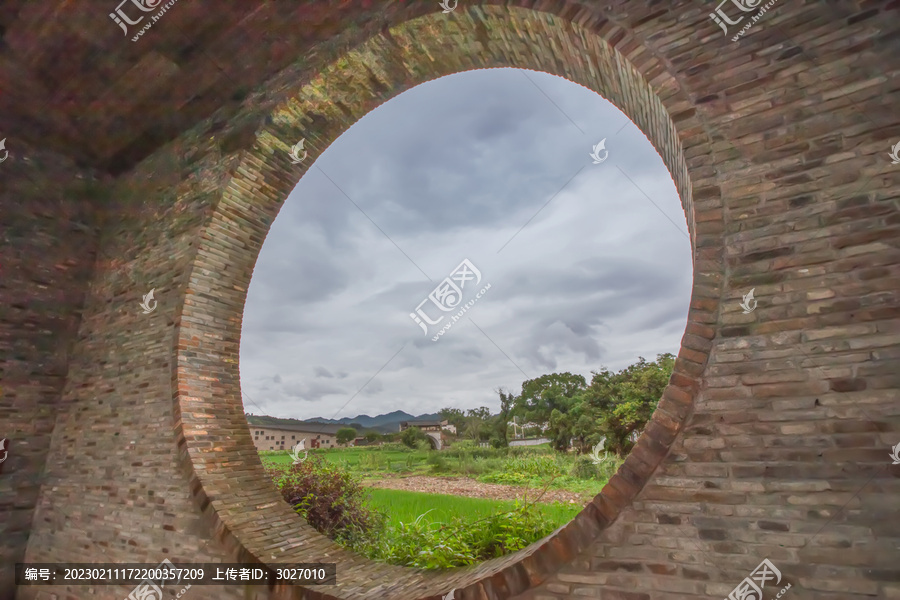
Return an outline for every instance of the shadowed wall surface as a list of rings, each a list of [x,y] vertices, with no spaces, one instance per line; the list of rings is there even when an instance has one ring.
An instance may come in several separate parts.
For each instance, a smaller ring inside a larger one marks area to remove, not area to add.
[[[897,468],[887,455],[900,438],[900,218],[898,168],[887,154],[900,137],[897,107],[897,5],[889,3],[777,4],[736,43],[708,18],[714,4],[548,2],[461,4],[449,15],[430,3],[277,4],[249,2],[223,8],[178,2],[135,43],[105,16],[116,7],[78,1],[44,9],[12,4],[5,11],[5,80],[22,79],[1,121],[11,157],[0,166],[5,237],[2,251],[5,351],[0,409],[11,452],[0,477],[0,598],[124,598],[130,587],[12,587],[12,562],[338,562],[338,585],[304,589],[194,586],[190,598],[438,598],[455,586],[457,600],[591,598],[626,600],[724,597],[766,557],[778,567],[791,597],[817,599],[900,598]],[[441,575],[377,564],[342,550],[307,527],[282,500],[262,472],[241,405],[237,362],[243,304],[256,256],[281,204],[304,172],[334,139],[374,107],[421,82],[469,69],[509,66],[551,72],[596,91],[629,115],[659,151],[681,195],[693,247],[694,293],[675,373],[654,417],[625,466],[567,528],[517,554]],[[303,137],[310,156],[294,166],[287,150]],[[745,315],[738,303],[754,287],[759,308]],[[138,304],[152,287],[160,304],[146,315]],[[80,73],[98,85],[78,86]]]

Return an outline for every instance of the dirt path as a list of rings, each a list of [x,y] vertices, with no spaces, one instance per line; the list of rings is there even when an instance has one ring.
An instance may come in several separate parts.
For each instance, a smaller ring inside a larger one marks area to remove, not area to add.
[[[524,487],[510,485],[483,483],[474,479],[462,477],[457,478],[424,476],[412,476],[403,478],[391,478],[365,481],[364,485],[372,487],[479,498],[506,500],[522,499],[526,491]],[[587,501],[581,494],[560,490],[548,489],[539,502],[562,502],[572,504],[581,504]],[[527,491],[529,500],[533,500],[540,490],[532,489]]]

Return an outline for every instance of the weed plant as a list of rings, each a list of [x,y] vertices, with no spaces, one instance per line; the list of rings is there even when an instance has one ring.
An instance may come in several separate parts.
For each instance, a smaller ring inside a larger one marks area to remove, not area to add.
[[[414,521],[384,528],[378,536],[359,539],[350,548],[372,559],[399,565],[431,570],[444,569],[475,564],[519,550],[548,535],[556,528],[544,518],[533,505],[517,504],[514,510],[473,521],[460,517],[455,517],[445,523],[432,523],[423,519],[427,513],[423,513]]]
[[[342,546],[373,559],[399,565],[427,569],[446,569],[473,564],[519,550],[551,533],[558,525],[537,509],[533,501],[527,504],[516,502],[512,510],[476,519],[455,516],[444,522],[431,522],[425,519],[426,512],[411,522],[391,523],[385,513],[371,507],[367,501],[367,493],[358,479],[339,464],[325,460],[322,456],[309,455],[308,459],[285,470],[269,467],[268,472],[284,498],[310,525]],[[474,462],[499,459],[473,459]]]

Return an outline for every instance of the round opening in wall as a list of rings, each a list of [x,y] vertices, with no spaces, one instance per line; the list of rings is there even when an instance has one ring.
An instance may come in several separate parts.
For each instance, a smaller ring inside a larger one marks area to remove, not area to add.
[[[690,237],[674,183],[661,158],[637,126],[600,95],[554,75],[516,69],[490,69],[452,75],[417,86],[366,115],[318,156],[286,200],[262,247],[248,292],[241,338],[241,389],[254,444],[284,500],[311,526],[346,549],[396,565],[430,570],[466,566],[521,550],[568,523],[598,495],[628,455],[647,424],[669,380],[687,318],[692,282]],[[310,160],[302,139],[289,151],[291,162]]]
[[[698,283],[721,277],[721,248],[707,235],[699,251],[689,175],[676,125],[642,76],[600,38],[590,42],[590,59],[560,73],[557,62],[500,61],[475,52],[466,56],[470,69],[440,68],[430,59],[438,50],[410,52],[432,38],[433,16],[391,30],[391,45],[376,40],[341,57],[279,106],[259,115],[255,141],[239,154],[199,245],[179,326],[176,407],[180,440],[192,472],[197,503],[234,551],[267,564],[332,560],[344,577],[335,585],[316,588],[331,599],[374,593],[393,598],[516,596],[587,548],[633,499],[664,457],[692,406],[697,376],[708,353],[710,311],[719,310],[709,288],[697,302]],[[399,542],[393,556],[379,555],[363,534],[411,524],[409,536],[430,536],[442,526],[455,527],[471,558],[463,568],[437,552],[418,564],[403,558]],[[484,8],[472,30],[474,49],[504,31],[540,26],[557,47],[582,47],[586,41],[571,23],[524,9]],[[289,485],[313,481],[319,498],[351,488],[361,501],[329,516]],[[499,545],[470,519],[477,514],[492,527],[509,524],[517,534]],[[364,498],[368,507],[391,506],[382,519],[361,510]],[[390,66],[400,64],[416,77],[395,79]],[[502,521],[525,504],[533,513]],[[485,542],[477,555],[465,534]],[[359,97],[374,76],[380,83]],[[646,393],[630,397],[635,383]]]

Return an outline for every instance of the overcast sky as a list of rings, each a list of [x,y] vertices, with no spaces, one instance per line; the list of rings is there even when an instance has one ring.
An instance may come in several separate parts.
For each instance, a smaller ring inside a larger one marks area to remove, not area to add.
[[[670,173],[644,134],[612,104],[583,87],[551,75],[515,69],[489,69],[455,74],[415,87],[368,114],[331,145],[311,167],[287,199],[265,241],[250,284],[242,329],[240,367],[245,409],[254,414],[300,418],[375,415],[400,409],[417,416],[443,407],[499,409],[497,387],[519,393],[523,381],[551,372],[578,372],[587,378],[604,366],[617,371],[643,356],[651,361],[662,352],[677,353],[685,327],[691,291],[692,265],[686,222]],[[466,258],[480,272],[481,280],[463,280],[461,305],[446,313],[427,298]],[[434,334],[490,283],[490,288],[435,342]],[[425,299],[420,310],[432,320],[445,316],[425,334],[410,316]],[[605,138],[605,150],[597,151],[602,163],[593,165],[592,147]]]

